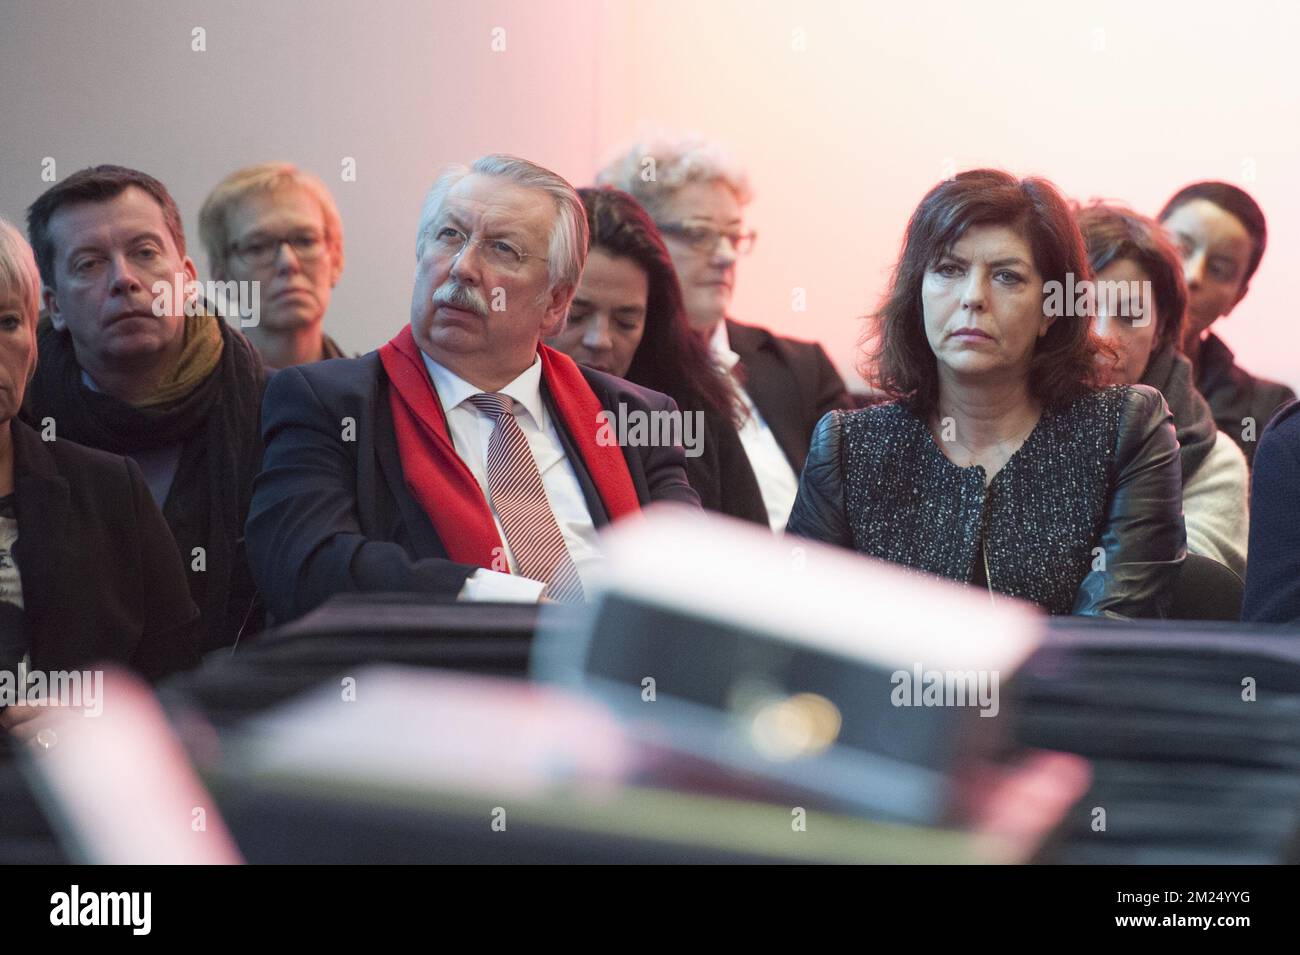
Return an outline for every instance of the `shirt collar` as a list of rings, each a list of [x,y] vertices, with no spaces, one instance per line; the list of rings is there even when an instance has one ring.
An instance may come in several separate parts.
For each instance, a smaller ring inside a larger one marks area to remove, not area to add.
[[[718,363],[727,371],[733,369],[740,359],[738,354],[731,348],[725,319],[718,321],[709,343],[711,351]]]
[[[546,420],[544,406],[541,395],[541,375],[542,371],[540,355],[536,355],[532,364],[515,379],[501,389],[499,393],[510,397],[525,409],[539,429],[544,428]],[[467,401],[472,395],[481,394],[482,390],[456,375],[421,351],[426,368],[445,413]]]

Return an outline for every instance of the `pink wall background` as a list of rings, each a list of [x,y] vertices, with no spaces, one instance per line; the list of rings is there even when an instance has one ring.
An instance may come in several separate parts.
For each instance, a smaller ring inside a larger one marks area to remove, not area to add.
[[[547,2],[361,2],[136,0],[107,4],[22,0],[8,4],[1,39],[0,214],[16,221],[42,188],[41,160],[54,156],[60,178],[93,161],[135,164],[169,183],[195,243],[198,206],[212,185],[237,165],[286,158],[321,174],[334,189],[344,220],[347,264],[326,325],[347,349],[366,350],[387,339],[407,318],[418,202],[440,166],[494,150],[517,151],[585,185],[612,149],[649,127],[700,132],[725,142],[747,164],[758,194],[749,211],[760,242],[739,273],[735,316],[823,342],[841,369],[851,375],[861,316],[879,301],[911,208],[934,182],[958,169],[984,164],[1049,176],[1073,197],[1121,199],[1150,214],[1183,182],[1220,177],[1251,190],[1269,215],[1270,246],[1249,297],[1220,329],[1247,368],[1300,388],[1300,335],[1288,288],[1300,252],[1300,61],[1292,46],[1300,31],[1300,7],[1286,2],[1201,0],[1151,4],[1096,0],[1076,12],[1034,2],[892,3],[551,0]],[[344,156],[357,160],[356,182],[339,178]],[[794,288],[806,290],[806,312],[791,309]],[[192,50],[192,30],[206,30],[206,51]]]

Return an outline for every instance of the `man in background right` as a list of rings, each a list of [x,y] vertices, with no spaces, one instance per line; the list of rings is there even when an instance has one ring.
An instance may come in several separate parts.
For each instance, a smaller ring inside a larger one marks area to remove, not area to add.
[[[1209,331],[1214,322],[1229,315],[1247,293],[1250,280],[1260,264],[1267,242],[1266,218],[1257,203],[1244,191],[1225,182],[1203,181],[1183,187],[1165,205],[1158,218],[1174,238],[1182,254],[1188,294],[1188,307],[1184,351],[1195,366],[1196,387],[1211,406],[1217,427],[1234,439],[1252,464],[1260,433],[1279,406],[1297,396],[1288,386],[1253,376],[1235,363],[1233,353],[1221,339]]]

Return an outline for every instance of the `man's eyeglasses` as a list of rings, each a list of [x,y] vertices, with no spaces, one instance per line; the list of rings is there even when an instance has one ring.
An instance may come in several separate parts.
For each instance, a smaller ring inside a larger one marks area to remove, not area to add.
[[[726,238],[737,255],[745,255],[752,251],[757,233],[752,230],[745,232],[718,230],[708,226],[679,223],[659,223],[658,227],[663,234],[679,239],[697,251],[704,253],[712,253],[717,247],[720,239]]]
[[[487,238],[481,235],[471,239],[458,229],[450,226],[444,226],[437,229],[430,240],[438,254],[454,258],[462,254],[468,248],[477,244],[485,260],[494,267],[509,271],[515,271],[522,267],[527,259],[534,258],[547,262],[544,257],[523,251],[512,242],[499,238]]]
[[[280,247],[286,243],[290,245],[296,257],[301,261],[310,261],[319,257],[324,251],[325,243],[323,236],[316,233],[303,232],[285,236],[257,236],[231,245],[229,252],[251,267],[259,268],[271,265],[279,254]]]

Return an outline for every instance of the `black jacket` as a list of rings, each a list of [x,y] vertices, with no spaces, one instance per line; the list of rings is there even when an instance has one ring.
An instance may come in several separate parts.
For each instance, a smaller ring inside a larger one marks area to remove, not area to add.
[[[15,489],[18,537],[12,552],[21,577],[26,633],[33,670],[77,670],[107,661],[126,664],[151,680],[197,664],[199,611],[191,599],[179,551],[137,465],[129,459],[85,447],[61,437],[47,443],[31,427],[16,419],[11,422],[15,456]]]
[[[735,428],[725,419],[710,410],[703,413],[704,436],[700,455],[686,457],[685,467],[688,480],[699,496],[704,509],[760,524],[769,527],[768,516],[756,478]]]
[[[1210,333],[1202,342],[1195,362],[1196,386],[1212,409],[1216,425],[1238,444],[1251,465],[1263,431],[1270,419],[1281,405],[1297,397],[1286,385],[1253,376],[1235,363],[1233,352],[1216,336]],[[1247,431],[1247,422],[1254,425]],[[1247,441],[1245,434],[1249,434],[1252,439]]]
[[[1293,401],[1278,412],[1262,435],[1252,474],[1250,523],[1247,573],[1242,619],[1249,622],[1300,623],[1300,402]]]
[[[339,359],[281,369],[269,381],[263,406],[264,467],[255,482],[247,526],[248,559],[270,614],[278,624],[299,617],[339,592],[422,591],[452,600],[476,567],[451,561],[431,521],[405,485],[389,401],[389,383],[377,351],[355,359]],[[622,448],[639,502],[674,501],[698,507],[700,498],[686,481],[681,446]],[[616,414],[621,402],[631,410],[658,411],[676,408],[671,398],[579,365],[601,405]],[[608,515],[572,441],[557,417],[557,427],[597,528],[608,523]],[[346,418],[355,424],[355,441],[342,438]]]
[[[814,429],[821,418],[830,411],[851,407],[851,402],[843,381],[820,344],[779,336],[764,328],[743,324],[727,319],[726,327],[731,349],[739,356],[744,386],[796,473],[802,469]]]
[[[956,467],[936,445],[925,422],[896,401],[860,411],[827,415],[818,426],[788,527],[790,533],[836,544],[952,580],[983,583],[985,557],[992,590],[1037,602],[1053,613],[1129,617],[1160,616],[1165,612],[1185,549],[1178,447],[1168,409],[1159,393],[1143,385],[1094,392],[1062,408],[1045,411],[1038,425],[986,489],[983,467]]]

